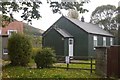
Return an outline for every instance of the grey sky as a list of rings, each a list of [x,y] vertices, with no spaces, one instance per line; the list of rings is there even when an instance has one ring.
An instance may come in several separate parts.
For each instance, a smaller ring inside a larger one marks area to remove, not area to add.
[[[50,8],[49,9],[49,4],[46,3],[46,0],[40,0],[44,3],[41,5],[40,12],[41,16],[42,14],[42,18],[38,20],[34,20],[32,25],[37,28],[44,30],[48,29],[61,15],[57,13],[58,14],[53,14]],[[96,7],[103,5],[112,4],[110,5],[115,5],[117,8],[119,0],[89,0],[91,1],[87,4],[84,4],[84,6],[82,6],[90,11],[83,14],[80,14],[80,17],[83,16],[85,17],[85,21],[88,22],[90,21],[90,17],[92,12],[94,11]],[[19,15],[14,15],[15,17],[16,18],[21,21],[23,19],[19,19],[21,18],[17,16]],[[66,11],[64,10],[63,11],[63,12],[66,16]]]

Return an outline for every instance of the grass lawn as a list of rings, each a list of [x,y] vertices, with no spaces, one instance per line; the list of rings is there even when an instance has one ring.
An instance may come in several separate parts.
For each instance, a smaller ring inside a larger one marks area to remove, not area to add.
[[[33,68],[33,69],[25,67],[14,66],[6,65],[8,66],[4,66],[3,69],[3,78],[98,78],[100,77],[96,75],[95,72],[91,73],[90,72],[89,70],[78,70],[70,69],[67,71],[66,69],[54,68],[38,69]],[[77,67],[88,68],[90,67],[89,65],[85,65],[81,64],[83,65],[77,64],[71,64],[70,67],[79,68]],[[54,66],[66,66],[66,64],[54,64]],[[30,66],[35,65],[31,63]]]
[[[69,64],[69,68],[85,68],[90,69],[90,64]],[[64,64],[58,63],[53,65],[56,67],[66,67],[66,66],[65,62]],[[90,60],[77,60],[77,62],[86,63],[90,63]],[[92,68],[95,69],[95,65],[94,64]],[[93,63],[95,63],[95,60],[93,60]],[[76,61],[75,60],[75,62],[76,62]]]

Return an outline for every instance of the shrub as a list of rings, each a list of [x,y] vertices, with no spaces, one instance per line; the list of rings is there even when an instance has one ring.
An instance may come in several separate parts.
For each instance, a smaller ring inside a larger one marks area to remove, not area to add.
[[[32,53],[31,56],[33,60],[38,52],[39,50],[40,52],[41,48],[32,48]]]
[[[35,57],[35,62],[37,66],[37,68],[47,68],[51,66],[56,60],[54,50],[50,48],[44,48],[39,51],[38,52]]]
[[[8,54],[10,58],[11,62],[11,64],[17,66],[17,65],[21,66],[25,66],[29,63],[31,56],[31,52],[32,48],[31,43],[28,37],[23,34],[13,33],[9,39],[8,42]]]

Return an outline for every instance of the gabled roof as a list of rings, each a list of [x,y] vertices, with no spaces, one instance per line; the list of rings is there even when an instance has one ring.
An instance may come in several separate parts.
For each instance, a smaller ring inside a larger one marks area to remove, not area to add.
[[[97,25],[90,23],[85,22],[81,22],[80,20],[66,17],[64,15],[64,17],[79,27],[85,31],[89,33],[102,35],[109,36],[113,36],[113,35],[106,31],[102,29]]]
[[[23,23],[20,21],[15,21],[10,23],[5,27],[1,27],[0,25],[1,29],[0,27],[1,32],[2,30],[1,34],[3,35],[7,35],[7,31],[10,30],[17,30],[17,32],[23,33]]]
[[[88,33],[100,35],[108,36],[112,36],[113,38],[113,35],[106,31],[102,29],[97,25],[90,23],[85,22],[81,22],[80,20],[66,17],[65,16],[61,16],[54,24],[45,31],[42,35],[43,36],[49,31],[50,31],[51,28],[55,26],[52,26],[62,18],[64,18],[68,20],[77,26],[81,29],[87,32]]]
[[[65,30],[63,29],[58,28],[54,28],[55,30],[65,38],[70,37],[74,37],[72,35]]]

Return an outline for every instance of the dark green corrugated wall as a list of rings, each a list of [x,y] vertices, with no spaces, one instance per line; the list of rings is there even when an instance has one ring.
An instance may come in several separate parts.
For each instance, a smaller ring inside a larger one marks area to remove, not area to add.
[[[61,28],[65,29],[67,31],[73,36],[74,36],[74,56],[88,56],[88,33],[77,27],[76,26],[76,25],[72,23],[63,17],[64,18],[61,18],[57,23],[56,21],[56,25],[60,27]]]
[[[65,38],[64,43],[64,56],[68,56],[69,54],[69,49],[68,38]]]
[[[93,42],[93,35],[91,34],[89,34],[88,39],[88,52],[89,56],[93,56],[94,54],[94,50],[92,49],[94,49],[93,45],[94,47]]]
[[[50,47],[54,49],[55,49],[55,50],[57,54],[55,55],[64,55],[64,40],[62,40],[62,36],[57,32],[53,29],[50,29],[52,30],[48,32],[43,38],[43,47]]]

